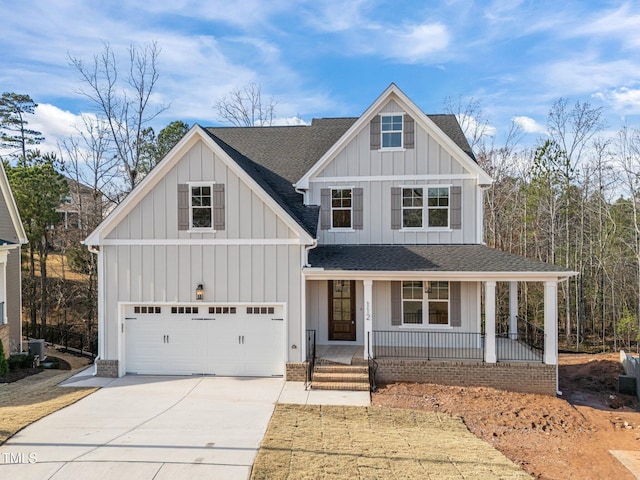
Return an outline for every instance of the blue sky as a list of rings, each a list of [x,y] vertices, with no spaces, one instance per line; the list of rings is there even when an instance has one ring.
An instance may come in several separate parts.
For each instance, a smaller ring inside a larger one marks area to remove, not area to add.
[[[612,133],[625,121],[637,127],[640,111],[640,2],[564,0],[506,1],[298,0],[197,1],[183,0],[126,1],[0,0],[4,30],[0,40],[0,89],[30,95],[40,105],[31,125],[46,134],[47,144],[42,149],[55,148],[55,139],[72,133],[79,114],[91,111],[89,102],[77,93],[81,85],[76,71],[69,64],[68,55],[91,61],[106,41],[121,58],[123,74],[128,46],[156,41],[162,50],[159,63],[160,77],[153,102],[170,104],[170,108],[153,121],[156,131],[175,119],[207,125],[220,124],[212,105],[232,89],[253,82],[262,84],[263,94],[277,99],[276,114],[283,123],[297,116],[307,122],[316,117],[359,116],[391,82],[395,83],[427,113],[442,113],[445,97],[477,98],[500,138],[514,118],[526,129],[530,143],[544,134],[547,113],[554,100],[564,97],[602,107]]]

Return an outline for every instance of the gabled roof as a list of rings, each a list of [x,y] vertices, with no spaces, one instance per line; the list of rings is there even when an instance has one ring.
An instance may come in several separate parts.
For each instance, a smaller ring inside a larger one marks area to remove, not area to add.
[[[297,188],[308,189],[310,179],[315,178],[334,157],[362,130],[367,126],[373,117],[379,113],[381,108],[391,99],[397,101],[416,122],[435,137],[438,142],[455,158],[470,171],[478,175],[478,184],[492,184],[492,179],[477,163],[469,145],[453,115],[428,116],[396,86],[393,82],[358,119],[349,129],[295,184]]]
[[[112,212],[83,242],[88,245],[99,245],[102,241],[162,179],[180,160],[197,141],[201,140],[217,155],[226,163],[228,167],[246,183],[291,229],[298,233],[302,242],[309,245],[313,240],[312,236],[302,226],[301,222],[290,213],[292,212],[279,202],[277,196],[273,193],[268,184],[260,180],[260,175],[223,143],[217,141],[199,125],[195,125],[172,149],[162,160],[127,196]]]
[[[20,244],[24,244],[29,243],[21,221],[18,209],[11,191],[4,167],[4,166],[0,160],[0,190],[8,209],[11,220]]]

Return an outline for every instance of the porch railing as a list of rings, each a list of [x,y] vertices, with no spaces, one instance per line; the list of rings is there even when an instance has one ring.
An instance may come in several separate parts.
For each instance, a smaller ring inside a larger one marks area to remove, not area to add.
[[[306,330],[306,357],[305,364],[306,362],[305,383],[305,390],[309,390],[308,389],[313,379],[313,373],[315,365],[316,353],[316,330]]]
[[[496,345],[496,353],[498,361],[514,361],[543,362],[545,337],[544,330],[528,321],[524,317],[517,316],[517,332],[510,332],[509,325],[509,319],[507,315],[506,320],[499,322],[496,328],[497,332]]]
[[[373,330],[372,355],[375,358],[393,357],[416,358],[431,360],[443,359],[450,360],[467,360],[484,361],[484,340],[481,333],[468,332],[406,331],[383,331]]]
[[[368,369],[369,380],[370,392],[374,392],[377,390],[376,373],[377,375],[378,364],[375,359],[372,353],[371,332],[367,332],[368,341],[367,343],[369,348],[367,353]]]
[[[90,336],[79,332],[75,332],[65,328],[61,325],[48,325],[44,327],[40,324],[34,325],[25,321],[23,324],[23,333],[32,338],[44,339],[46,342],[62,346],[68,350],[76,351],[81,354],[96,356],[98,351],[98,343],[97,334]]]

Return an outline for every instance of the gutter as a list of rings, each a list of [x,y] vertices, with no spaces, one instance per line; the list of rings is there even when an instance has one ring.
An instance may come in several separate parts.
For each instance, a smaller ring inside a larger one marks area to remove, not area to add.
[[[309,251],[317,247],[318,245],[317,239],[314,239],[312,244],[308,246],[305,246],[305,256],[304,260],[303,267],[310,267],[308,260]]]

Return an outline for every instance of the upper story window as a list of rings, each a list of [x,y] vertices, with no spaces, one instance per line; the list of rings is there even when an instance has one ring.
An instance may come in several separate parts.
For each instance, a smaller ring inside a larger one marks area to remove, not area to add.
[[[341,189],[337,188],[331,190],[331,228],[352,228],[352,188]]]
[[[402,148],[403,126],[403,115],[381,115],[381,129],[382,141],[381,148]]]
[[[449,227],[449,187],[441,187],[431,188],[428,188],[428,227]]]
[[[423,281],[402,281],[402,323],[406,325],[449,325],[449,282],[443,281],[421,282]]]
[[[212,184],[194,184],[190,185],[190,213],[191,220],[190,225],[192,229],[197,229],[204,228],[208,229],[212,228],[213,211],[212,190]]]
[[[423,228],[423,188],[402,188],[402,228]]]

